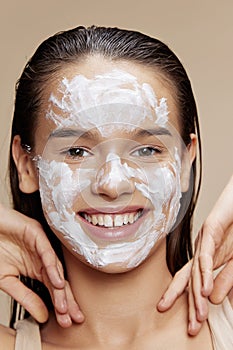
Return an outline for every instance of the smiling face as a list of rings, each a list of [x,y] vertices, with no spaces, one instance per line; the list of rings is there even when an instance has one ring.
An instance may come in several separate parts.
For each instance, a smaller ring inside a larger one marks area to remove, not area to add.
[[[148,68],[134,64],[120,61],[112,63],[103,59],[90,58],[83,63],[65,70],[46,92],[47,102],[39,118],[35,139],[35,149],[37,164],[39,171],[39,185],[44,213],[51,228],[67,248],[88,264],[106,271],[121,271],[133,268],[141,263],[154,251],[158,240],[165,237],[175,225],[180,206],[180,201],[183,183],[181,173],[186,156],[179,132],[178,110],[172,92],[172,88],[165,79]]]

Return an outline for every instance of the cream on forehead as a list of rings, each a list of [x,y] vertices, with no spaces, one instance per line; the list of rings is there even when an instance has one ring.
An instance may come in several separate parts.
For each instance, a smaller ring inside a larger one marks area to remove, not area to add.
[[[165,96],[158,100],[152,87],[147,83],[139,84],[135,76],[120,70],[114,69],[113,71],[100,75],[96,75],[93,79],[89,79],[82,75],[78,75],[70,80],[64,77],[58,89],[59,95],[51,94],[49,101],[50,105],[47,112],[46,117],[54,122],[58,128],[62,127],[81,126],[86,129],[112,123],[127,123],[133,125],[139,125],[147,119],[152,121],[159,126],[164,127],[168,120],[168,109]],[[62,115],[57,112],[57,108],[61,110]],[[55,112],[53,107],[57,107]]]
[[[176,220],[179,211],[181,194],[180,179],[180,160],[176,150],[175,159],[175,163],[169,161],[167,165],[160,167],[156,166],[152,169],[135,169],[122,162],[119,156],[115,154],[109,154],[105,160],[110,163],[110,178],[107,173],[97,174],[95,169],[84,169],[80,168],[73,172],[66,163],[53,161],[49,162],[40,158],[38,164],[40,179],[40,190],[43,207],[46,213],[50,225],[63,234],[65,239],[70,243],[74,251],[84,256],[87,261],[94,266],[105,266],[116,263],[125,264],[128,268],[136,266],[142,262],[148,255],[151,249],[159,238],[170,232]],[[136,189],[141,192],[143,196],[149,199],[154,209],[153,214],[143,222],[135,234],[133,241],[127,242],[111,243],[104,247],[99,247],[83,230],[80,224],[77,220],[76,213],[72,211],[71,207],[83,190],[87,188],[94,182],[107,182],[114,181],[134,181]],[[118,174],[117,179],[113,176],[114,172]],[[168,211],[165,216],[164,210]],[[144,183],[146,178],[148,183]]]

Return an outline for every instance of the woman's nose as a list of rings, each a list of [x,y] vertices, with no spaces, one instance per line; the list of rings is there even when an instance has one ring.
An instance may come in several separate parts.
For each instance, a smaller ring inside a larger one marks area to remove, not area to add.
[[[112,199],[116,199],[123,194],[132,194],[135,188],[135,185],[132,177],[131,177],[127,167],[121,163],[121,159],[116,155],[111,157],[111,160],[105,162],[103,166],[99,169],[96,175],[96,179],[95,183],[93,183],[92,187],[92,191],[96,194],[100,195],[104,195]]]

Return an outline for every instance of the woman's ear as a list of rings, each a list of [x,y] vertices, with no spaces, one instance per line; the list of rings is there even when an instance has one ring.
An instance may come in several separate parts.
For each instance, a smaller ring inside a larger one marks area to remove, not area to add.
[[[190,183],[190,179],[192,167],[192,164],[196,157],[197,135],[196,137],[196,134],[190,134],[190,140],[191,140],[186,149],[187,150],[184,155],[182,159],[181,179],[181,191],[183,192],[187,192],[189,188]]]
[[[21,143],[21,139],[19,135],[16,135],[13,140],[12,147],[12,155],[18,172],[19,186],[19,187],[22,192],[30,194],[38,190],[39,188],[39,183],[38,178],[37,171],[33,162],[33,161],[28,153],[22,147]]]

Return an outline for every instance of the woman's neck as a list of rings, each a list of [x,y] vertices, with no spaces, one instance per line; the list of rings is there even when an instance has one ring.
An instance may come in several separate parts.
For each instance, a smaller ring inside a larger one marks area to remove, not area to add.
[[[165,348],[186,349],[195,349],[204,344],[205,349],[212,349],[211,340],[207,323],[197,337],[191,338],[187,335],[187,301],[186,294],[182,295],[171,309],[164,313],[158,312],[156,306],[172,278],[166,264],[166,245],[164,239],[152,255],[140,266],[126,273],[110,274],[98,271],[82,263],[68,251],[64,248],[64,255],[68,273],[68,278],[75,297],[85,315],[85,320],[83,324],[74,324],[69,328],[63,329],[57,324],[54,314],[50,318],[48,324],[42,328],[41,335],[46,349],[94,349],[98,350],[135,349],[156,349],[160,350]]]
[[[72,339],[72,345],[75,346],[75,339],[77,339],[77,345],[81,348],[86,347],[88,342],[98,345],[107,344],[111,345],[115,343],[119,344],[129,344],[142,335],[145,339],[145,335],[154,334],[156,329],[162,337],[162,330],[167,328],[175,315],[177,321],[177,316],[184,321],[184,313],[182,308],[177,307],[164,314],[158,312],[156,306],[171,279],[165,260],[166,247],[165,240],[162,240],[157,248],[156,252],[138,267],[128,272],[115,274],[109,274],[91,268],[82,263],[68,251],[64,248],[64,255],[68,273],[68,277],[73,293],[81,308],[85,316],[85,322],[81,325],[73,325],[70,329],[58,331],[55,319],[52,320],[52,326],[46,334],[52,334],[66,332],[66,338]]]
[[[94,269],[80,262],[66,250],[65,254],[66,264],[68,264],[68,277],[73,291],[87,319],[100,318],[121,318],[125,315],[133,315],[134,317],[146,309],[155,311],[157,303],[161,297],[171,279],[166,263],[165,256],[165,240],[157,249],[155,253],[142,264],[138,267],[128,272],[111,274],[102,272]]]

